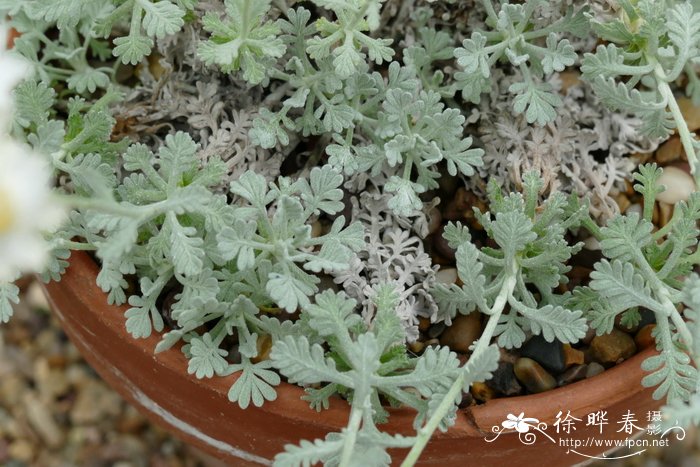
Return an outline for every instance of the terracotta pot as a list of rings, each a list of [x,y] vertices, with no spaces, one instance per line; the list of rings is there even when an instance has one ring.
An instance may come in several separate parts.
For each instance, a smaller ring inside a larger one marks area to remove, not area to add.
[[[74,251],[69,269],[60,283],[52,283],[45,287],[49,301],[68,335],[94,369],[118,392],[151,420],[188,442],[235,466],[267,464],[286,444],[323,437],[328,432],[345,426],[349,413],[347,404],[341,400],[333,401],[329,410],[317,413],[301,400],[302,388],[283,383],[278,389],[278,400],[261,408],[251,407],[244,411],[227,399],[227,392],[237,376],[200,380],[187,374],[187,361],[178,348],[154,355],[153,349],[161,336],[154,335],[147,339],[135,340],[126,332],[123,315],[127,307],[107,306],[105,294],[94,284],[99,267],[84,253]],[[582,420],[575,425],[576,431],[564,436],[586,441],[588,436],[599,437],[599,426],[586,426],[587,413],[606,409],[609,423],[603,438],[623,440],[627,435],[616,424],[628,410],[635,414],[639,425],[645,426],[647,411],[658,410],[660,403],[651,399],[651,390],[642,388],[640,362],[654,352],[650,349],[599,375],[543,394],[497,399],[459,412],[456,424],[446,433],[437,434],[425,450],[420,465],[451,466],[500,466],[512,463],[519,466],[539,466],[546,462],[549,467],[571,465],[587,460],[583,456],[599,455],[610,448],[580,447],[577,455],[535,431],[530,431],[538,437],[532,445],[525,445],[515,432],[501,434],[493,443],[487,443],[484,438],[493,438],[492,427],[499,427],[509,414],[534,417],[550,425],[544,432],[558,439],[552,424],[560,410]],[[406,409],[391,410],[388,431],[412,434],[413,411]],[[398,451],[391,453],[396,462],[402,460],[405,452]]]

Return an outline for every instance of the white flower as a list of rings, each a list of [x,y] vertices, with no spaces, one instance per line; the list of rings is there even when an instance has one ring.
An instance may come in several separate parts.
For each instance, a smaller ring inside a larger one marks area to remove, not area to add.
[[[29,72],[29,64],[5,51],[7,40],[7,29],[0,23],[0,237],[0,283],[14,281],[24,272],[41,272],[45,265],[49,247],[43,236],[57,229],[63,218],[64,212],[53,197],[50,183],[51,179],[51,170],[47,161],[34,153],[27,147],[14,142],[8,134],[13,114],[13,99],[12,90]]]
[[[7,42],[8,32],[6,27],[0,23],[0,124],[0,134],[5,133],[8,129],[11,122],[13,105],[13,100],[12,91],[19,82],[28,75],[31,69],[28,63],[20,58],[5,51]]]
[[[22,273],[43,271],[50,245],[45,241],[43,234],[52,232],[59,227],[64,215],[64,211],[53,196],[50,183],[51,179],[51,171],[47,161],[34,153],[28,148],[0,136],[0,283],[15,281]]]

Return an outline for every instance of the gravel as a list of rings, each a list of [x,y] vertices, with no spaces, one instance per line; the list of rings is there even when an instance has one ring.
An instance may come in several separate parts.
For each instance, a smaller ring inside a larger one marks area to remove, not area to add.
[[[105,384],[83,359],[67,338],[47,309],[47,305],[38,284],[32,284],[26,289],[21,304],[15,307],[15,314],[9,323],[0,326],[0,465],[6,467],[36,466],[41,467],[219,467],[223,464],[192,448],[150,423]]]

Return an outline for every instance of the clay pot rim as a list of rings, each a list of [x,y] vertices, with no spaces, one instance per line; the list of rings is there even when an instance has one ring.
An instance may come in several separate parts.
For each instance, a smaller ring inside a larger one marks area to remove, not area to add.
[[[467,436],[481,437],[492,431],[492,427],[498,427],[508,414],[533,416],[549,424],[555,419],[559,411],[570,411],[572,415],[581,418],[594,411],[624,400],[648,390],[640,384],[644,375],[640,362],[656,353],[655,348],[648,348],[598,375],[542,393],[494,399],[484,404],[465,408],[459,411],[456,422],[446,433],[435,433],[437,437],[457,438]],[[186,375],[188,364],[178,345],[154,356],[154,350],[162,335],[154,331],[150,337],[143,339],[134,339],[126,330],[123,316],[129,305],[116,306],[107,304],[106,295],[95,283],[100,266],[86,253],[81,251],[73,251],[70,260],[70,269],[77,273],[82,288],[76,293],[95,306],[86,307],[88,311],[97,315],[99,320],[113,328],[119,337],[130,341],[139,348],[145,359],[159,359],[161,363],[172,367]],[[276,389],[278,396],[274,402],[267,402],[261,407],[250,406],[248,410],[252,409],[277,417],[281,416],[336,431],[344,427],[339,421],[346,420],[349,415],[349,404],[334,397],[329,408],[319,413],[310,408],[307,402],[301,399],[305,391],[300,387],[283,381]],[[409,421],[413,419],[415,412],[410,408],[389,409],[390,415],[388,429],[404,433],[414,432]],[[198,380],[206,385],[228,401],[228,392],[239,376],[235,374],[229,376]]]

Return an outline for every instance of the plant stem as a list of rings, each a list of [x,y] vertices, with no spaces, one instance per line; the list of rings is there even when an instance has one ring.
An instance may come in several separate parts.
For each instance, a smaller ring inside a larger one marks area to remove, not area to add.
[[[482,0],[481,2],[485,9],[489,18],[494,22],[494,25],[498,20],[498,15],[497,15],[493,6],[491,0]]]
[[[363,412],[363,407],[368,403],[367,396],[360,407],[353,405],[350,418],[347,429],[347,435],[343,447],[339,464],[339,467],[348,467],[350,464],[352,454],[362,418]]]
[[[669,85],[666,81],[662,79],[665,75],[661,67],[658,63],[655,68],[655,72],[659,82],[658,89],[661,94],[667,102],[668,107],[672,115],[677,127],[679,135],[689,163],[691,174],[694,175],[696,186],[700,185],[700,174],[697,170],[698,161],[693,142],[693,136],[688,127],[684,117]]]
[[[407,456],[400,467],[413,467],[435,431],[463,389],[466,373],[464,367],[462,367],[457,378],[454,382],[436,410],[423,428],[419,430],[415,443]],[[504,279],[501,290],[489,312],[490,316],[487,325],[478,341],[471,358],[477,356],[487,348],[490,343],[502,312],[517,283],[517,267],[513,262]]]
[[[61,240],[58,244],[59,247],[75,251],[94,251],[98,248],[96,246],[85,243],[78,242],[67,240]]]
[[[466,373],[462,370],[448,392],[443,399],[433,415],[426,425],[419,431],[415,443],[407,456],[400,467],[410,467],[414,466],[438,425],[453,404],[457,397],[463,389],[465,374]]]
[[[138,218],[141,214],[138,210],[133,207],[126,207],[121,205],[114,201],[99,199],[93,199],[80,197],[72,195],[56,195],[57,200],[67,207],[75,209],[93,209],[101,212],[125,217]]]

